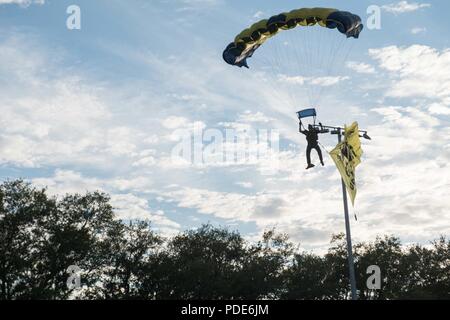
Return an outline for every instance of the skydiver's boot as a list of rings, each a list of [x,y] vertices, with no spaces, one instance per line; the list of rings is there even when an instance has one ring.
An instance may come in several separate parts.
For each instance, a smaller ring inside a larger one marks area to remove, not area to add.
[[[325,166],[324,161],[322,159],[321,164],[323,166]]]
[[[305,169],[307,170],[315,167],[315,165],[313,164],[308,164],[307,168]]]

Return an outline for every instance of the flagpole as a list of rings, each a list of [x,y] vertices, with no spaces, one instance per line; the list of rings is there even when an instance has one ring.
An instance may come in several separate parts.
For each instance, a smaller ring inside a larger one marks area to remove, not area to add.
[[[357,300],[356,278],[355,277],[354,260],[352,250],[352,246],[350,226],[349,215],[347,195],[347,192],[344,180],[341,178],[343,197],[344,210],[345,218],[346,236],[347,248],[348,257],[349,273],[351,289],[352,300]],[[341,143],[342,139],[342,132],[340,128],[338,130],[338,142]]]
[[[347,251],[349,271],[349,276],[351,288],[351,294],[352,300],[358,300],[357,292],[355,272],[354,261],[352,250],[352,245],[349,214],[347,194],[347,190],[345,182],[341,174],[341,179],[343,198],[344,209],[345,219],[346,235]],[[319,133],[330,133],[333,135],[338,135],[338,139],[339,145],[342,141],[342,136],[345,129],[341,127],[325,126],[320,123],[314,126]],[[367,140],[372,140],[367,131],[363,130],[358,130],[361,137]]]

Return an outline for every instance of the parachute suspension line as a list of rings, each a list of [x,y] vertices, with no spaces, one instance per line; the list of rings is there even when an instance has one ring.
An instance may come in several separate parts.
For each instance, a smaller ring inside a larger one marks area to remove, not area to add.
[[[321,51],[321,57],[319,67],[321,69],[323,69],[326,63],[326,55],[325,53]],[[328,39],[326,40],[330,39],[330,41],[335,41],[336,38],[330,36],[330,35],[331,34],[324,32],[328,30],[322,30],[322,34],[326,34],[328,36],[323,36]],[[328,56],[331,56],[332,52],[331,49],[328,54]],[[325,46],[323,50],[325,51],[327,49],[326,46]]]
[[[317,44],[318,50],[316,55],[317,59],[317,63],[318,67],[317,72],[317,77],[319,78],[323,76],[323,70],[320,65],[320,58],[324,56],[324,53],[321,51],[319,51],[319,46],[322,44],[318,43]],[[313,89],[313,99],[314,99],[313,103],[317,106],[318,106],[318,94],[319,88],[322,86],[315,83]],[[319,39],[323,38],[325,37],[323,31],[324,30],[318,30],[319,34]],[[330,59],[330,57],[327,57],[327,59]]]
[[[297,103],[299,103],[298,98],[294,95],[298,95],[298,90],[294,93],[291,92],[300,87],[304,87],[304,83],[302,78],[302,63],[308,58],[304,51],[304,47],[306,43],[305,38],[306,37],[302,37],[308,30],[292,30],[294,31],[287,36],[289,37],[290,51],[294,55],[293,62],[291,72],[294,72],[292,76],[297,77],[298,83],[299,84],[295,85],[295,80],[293,85],[289,86],[288,87],[290,91]],[[308,91],[306,93],[308,99],[308,103],[310,103],[311,98]],[[302,33],[298,32],[300,31],[305,31]]]
[[[293,33],[289,31],[297,31],[295,30],[290,30],[286,33],[286,39],[282,42],[278,42],[278,47],[279,51],[283,54],[281,63],[282,63],[286,66],[287,61],[292,61],[295,62],[291,65],[296,66],[295,59],[296,58],[292,59],[292,56],[296,47],[294,42],[290,41],[290,37]],[[296,76],[288,73],[284,75],[284,76],[288,77],[285,81],[285,85],[288,93],[291,98],[294,105],[298,102],[296,95],[297,94],[293,91],[293,87],[297,87],[295,84],[297,78],[289,78],[289,77]],[[281,67],[281,71],[288,71],[286,67]],[[281,49],[280,46],[284,46]]]
[[[340,62],[337,67],[336,61],[343,56],[345,56],[342,52],[345,47],[343,44],[347,39],[342,36],[337,36],[333,33],[327,32],[329,30],[315,26],[316,27],[307,27],[303,29],[290,31],[285,32],[290,37],[289,46],[281,49],[278,47],[278,58],[282,57],[282,62],[291,61],[290,72],[295,72],[295,75],[303,78],[298,78],[297,85],[286,86],[294,103],[298,107],[299,99],[299,88],[302,88],[304,95],[308,97],[309,106],[317,107],[319,102],[323,96],[323,92],[327,86],[326,83],[321,83],[313,79],[323,77],[324,82],[331,74],[332,69],[343,65]],[[296,58],[292,59],[285,52],[289,52]]]
[[[302,77],[303,81],[302,85],[308,97],[308,107],[314,107],[314,98],[313,87],[311,83],[312,75],[312,67],[314,64],[314,58],[315,49],[314,42],[312,41],[315,31],[315,27],[307,27],[304,31],[303,45],[301,47],[304,58],[300,59],[297,66],[298,68],[298,74]]]
[[[272,53],[274,54],[261,55],[260,59],[255,59],[255,61],[259,61],[264,65],[262,69],[264,70],[265,82],[267,82],[271,90],[270,93],[274,95],[280,102],[289,106],[295,109],[295,100],[291,97],[282,93],[287,93],[280,90],[280,87],[276,84],[279,82],[278,75],[280,73],[281,67],[280,56],[276,47],[277,46],[267,46],[267,48],[261,48],[268,50],[270,49],[276,53]]]
[[[305,32],[297,35],[302,39],[298,40],[301,41],[299,47],[302,51],[303,56],[300,61],[299,59],[296,66],[299,77],[305,77],[309,72],[308,68],[311,64],[311,58],[308,52],[310,53],[310,40],[309,42],[310,31],[306,27],[305,30],[300,30]],[[308,81],[302,78],[303,80],[301,85],[304,89],[308,98],[308,103],[310,107],[312,99]]]
[[[346,36],[321,26],[316,25],[312,26],[301,26],[288,30],[280,31],[274,39],[268,39],[256,52],[252,61],[265,64],[260,68],[254,67],[262,71],[255,76],[260,79],[271,91],[265,90],[259,94],[275,96],[278,103],[283,103],[284,111],[286,106],[296,109],[300,107],[319,107],[319,103],[324,99],[324,91],[331,91],[340,84],[341,79],[332,79],[332,75],[340,78],[341,74],[334,74],[337,69],[341,70],[350,53],[354,43]],[[345,45],[349,43],[353,44],[350,49]]]
[[[330,43],[328,56],[330,57],[326,63],[319,68],[322,70],[324,81],[328,80],[325,78],[331,76],[331,69],[335,64],[336,57],[339,55],[339,50],[341,47],[343,43],[343,38],[332,37],[330,40]],[[322,93],[325,87],[325,83],[321,83],[323,84],[317,89],[317,93],[316,100],[318,104],[321,99],[322,99]]]
[[[279,98],[280,102],[288,100],[288,105],[294,108],[298,108],[300,103],[306,103],[305,98],[311,107],[317,107],[319,103],[323,98],[323,93],[326,88],[329,88],[326,83],[314,82],[314,78],[322,77],[325,82],[334,70],[341,70],[350,53],[354,43],[349,48],[344,45],[345,41],[352,41],[342,36],[336,36],[324,28],[314,27],[309,27],[299,30],[289,30],[280,35],[280,41],[271,41],[260,51],[267,50],[271,50],[274,54],[264,54],[261,51],[261,60],[266,61],[263,70],[273,78],[267,80],[272,90]],[[289,41],[281,41],[284,34]],[[329,44],[327,48],[322,42],[324,41]]]
[[[305,46],[301,46],[305,57],[298,66],[298,70],[299,74],[303,77],[304,85],[305,90],[308,96],[308,107],[316,107],[312,104],[314,104],[313,88],[311,83],[312,75],[312,71],[313,71],[312,67],[314,64],[314,46],[315,42],[313,40],[315,31],[315,27],[306,27],[304,40]]]
[[[314,61],[310,64],[316,66],[315,73],[311,70],[309,70],[310,78],[309,82],[311,94],[311,105],[318,108],[318,92],[321,85],[319,82],[312,80],[315,79],[319,79],[323,74],[322,62],[326,59],[330,60],[332,56],[331,53],[327,56],[322,50],[321,46],[323,41],[326,36],[322,28],[317,28],[314,32],[314,37],[317,41],[310,40],[313,47],[311,53],[311,57]],[[333,36],[332,41],[336,40]],[[331,33],[326,33],[329,35]]]
[[[345,66],[345,64],[350,54],[353,50],[354,44],[353,39],[341,38],[335,47],[330,50],[335,50],[335,54],[333,55],[333,59],[331,60],[326,68],[326,72],[325,76],[327,77],[331,76],[332,72],[336,73],[336,76],[340,76],[341,72]],[[319,94],[317,100],[319,103],[323,98],[323,92],[326,86],[322,86],[319,91]]]
[[[315,61],[312,60],[314,59],[318,59],[320,53],[318,48],[318,44],[320,40],[320,35],[321,37],[322,33],[320,29],[316,29],[318,30],[314,30],[314,32],[317,36],[317,41],[315,41],[311,40],[311,64],[316,66],[316,68],[319,64]],[[318,77],[310,70],[311,71],[309,77],[311,78],[309,81],[310,88],[311,94],[311,106],[317,107],[316,102],[316,88],[314,83],[312,83],[314,77]],[[319,68],[315,72],[320,72]]]
[[[322,148],[323,149],[326,151],[327,151],[328,155],[330,152],[330,150],[323,145],[319,140],[318,143]]]
[[[329,56],[331,57],[326,65],[327,66],[323,66],[324,73],[324,77],[330,77],[332,73],[333,69],[336,69],[336,60],[339,55],[340,55],[342,48],[344,44],[345,38],[337,39],[338,38],[334,38],[330,41],[332,41],[332,46],[331,44],[330,49]],[[317,103],[323,99],[323,95],[322,94],[325,88],[325,85],[323,85],[319,88],[318,92],[319,91],[317,95]]]
[[[283,86],[284,87],[286,86],[287,90],[285,90],[289,97],[291,102],[291,106],[295,106],[295,96],[293,96],[292,92],[289,87],[289,79],[283,79],[283,76],[287,77],[290,75],[286,74],[283,74],[283,71],[285,71],[285,67],[286,61],[289,61],[288,51],[285,47],[290,45],[291,44],[286,44],[285,41],[277,41],[279,42],[274,42],[274,46],[276,53],[278,65],[278,70],[276,75],[275,73],[276,81],[280,82],[284,81]]]
[[[319,37],[319,41],[317,45],[318,48],[316,58],[317,56],[318,62],[318,69],[319,73],[322,69],[323,71],[322,65],[325,55],[322,51],[322,41],[326,40],[323,38],[327,38],[323,29],[321,27],[319,30],[318,28]],[[317,85],[314,89],[314,98],[313,96],[315,107],[318,107],[319,93],[318,94],[319,88],[318,90]],[[330,35],[330,32],[326,34]]]
[[[305,36],[303,41],[305,45],[301,46],[305,58],[300,61],[298,65],[298,71],[299,75],[303,77],[304,82],[303,82],[308,98],[308,103],[311,108],[312,106],[313,100],[311,84],[309,81],[308,77],[311,73],[311,65],[313,65],[311,50],[312,50],[312,45],[311,36],[312,30],[307,27],[304,33]]]
[[[302,67],[303,70],[299,71],[302,72],[305,79],[305,85],[309,100],[309,107],[313,107],[314,101],[313,88],[311,84],[312,71],[311,66],[314,65],[314,43],[312,40],[315,29],[314,31],[312,28],[307,27],[305,31],[305,54],[306,58]]]
[[[298,85],[291,86],[291,90],[293,90],[296,96],[295,98],[298,109],[299,98],[298,100],[299,90],[300,87],[308,100],[308,106],[313,106],[314,100],[312,87],[311,83],[312,69],[314,65],[313,41],[312,40],[316,27],[309,26],[299,30],[294,30],[295,32],[290,33],[290,42],[292,45],[292,52],[295,58],[292,60],[294,61],[292,70],[298,78]]]
[[[285,73],[286,69],[286,61],[290,61],[289,51],[291,46],[291,44],[283,40],[287,34],[281,34],[279,39],[270,44],[270,47],[276,60],[276,64],[272,74],[274,81],[278,86],[277,90],[282,89],[283,94],[289,98],[291,106],[295,106],[295,98],[292,94],[289,84],[292,79],[288,79],[289,75]]]
[[[307,27],[302,29],[296,30],[288,34],[290,46],[292,47],[290,51],[294,58],[292,59],[293,63],[290,71],[293,72],[293,76],[297,78],[297,85],[295,82],[290,86],[288,87],[292,95],[295,100],[296,106],[298,109],[300,101],[299,96],[307,98],[308,105],[311,105],[312,101],[311,90],[308,89],[309,84],[308,79],[306,79],[312,64],[310,53],[310,27]],[[303,94],[299,95],[301,91]]]
[[[307,61],[308,56],[304,48],[304,44],[308,41],[302,41],[292,40],[292,36],[288,41],[275,41],[267,45],[268,50],[272,50],[273,54],[264,55],[271,58],[262,59],[267,61],[266,65],[271,71],[271,75],[275,81],[269,81],[274,92],[281,96],[280,87],[283,88],[284,97],[289,98],[289,105],[294,108],[298,108],[299,99],[297,98],[298,94],[298,87],[300,86],[294,84],[298,79],[293,77],[289,78],[295,71],[299,72],[302,68],[300,62]],[[292,35],[296,30],[289,30],[284,35]],[[289,69],[291,73],[283,74],[283,71],[288,71]],[[311,94],[311,91],[306,91],[307,96]],[[286,67],[289,61],[290,65],[290,69]],[[277,86],[276,83],[282,83],[282,86]],[[304,74],[303,73],[294,73],[294,75]],[[296,45],[297,42],[301,43],[303,45]],[[304,65],[309,67],[309,63]],[[310,96],[309,101],[313,100]],[[291,56],[295,56],[294,60]],[[286,78],[282,79],[284,75]]]

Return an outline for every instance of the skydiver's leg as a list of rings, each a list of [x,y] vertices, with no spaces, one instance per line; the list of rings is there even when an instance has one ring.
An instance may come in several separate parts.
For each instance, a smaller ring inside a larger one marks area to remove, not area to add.
[[[308,143],[306,154],[308,165],[306,169],[309,169],[314,167],[314,166],[311,162],[311,154],[312,148]]]
[[[311,162],[311,155],[312,147],[308,144],[306,152],[307,162],[307,163],[309,167],[312,163]]]
[[[323,157],[320,147],[317,145],[315,148],[318,154],[320,161],[323,167],[324,164]]]

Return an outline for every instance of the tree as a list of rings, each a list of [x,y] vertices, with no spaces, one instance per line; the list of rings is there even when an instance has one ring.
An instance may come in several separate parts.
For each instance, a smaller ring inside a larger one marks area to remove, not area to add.
[[[161,263],[165,266],[167,274],[164,278],[166,290],[159,293],[161,298],[174,299],[218,299],[233,298],[235,294],[236,274],[240,269],[245,256],[244,241],[238,233],[222,229],[214,228],[210,225],[204,225],[198,229],[185,232],[172,238],[168,244],[168,251]]]
[[[42,228],[57,210],[55,200],[47,197],[44,190],[37,190],[20,180],[4,182],[0,187],[0,299],[16,299],[38,298],[47,299],[56,298],[51,285],[47,280],[50,272],[54,272],[54,270],[47,271],[42,267],[44,263],[41,254],[49,244],[47,232]]]
[[[324,258],[307,252],[296,254],[291,267],[286,270],[286,291],[281,298],[290,300],[294,299],[311,300],[317,300],[326,299],[332,297],[333,293],[330,289],[335,286],[327,286],[328,283],[327,279],[332,271]]]
[[[322,256],[300,251],[285,234],[279,234],[273,229],[265,232],[259,242],[246,241],[237,231],[206,225],[194,230],[182,232],[170,238],[164,238],[153,231],[148,221],[117,221],[108,195],[100,192],[89,192],[84,195],[70,194],[58,198],[48,195],[47,189],[39,189],[21,180],[7,181],[0,185],[0,300],[29,299],[242,299],[306,299],[310,300],[347,299],[349,295],[348,265],[345,234],[334,235],[328,252]],[[427,246],[413,245],[405,248],[395,236],[377,237],[374,242],[357,244],[353,247],[359,299],[450,299],[450,241],[443,237]],[[380,291],[366,289],[367,268],[373,264],[381,268],[382,284]],[[67,268],[75,265],[81,269],[81,290],[67,289],[68,275]]]
[[[111,223],[106,233],[96,239],[96,247],[91,260],[93,264],[90,269],[90,273],[86,273],[85,278],[88,280],[85,292],[82,297],[92,299],[143,299],[152,298],[151,291],[145,287],[147,275],[148,265],[152,261],[156,248],[162,244],[162,239],[151,230],[149,222],[138,221],[136,222],[131,222],[127,225],[119,222],[115,223]]]
[[[400,297],[400,293],[404,282],[404,270],[402,270],[402,258],[404,254],[402,250],[401,242],[398,238],[391,236],[377,237],[374,243],[360,243],[355,248],[355,256],[357,260],[356,269],[357,270],[356,277],[359,285],[360,299],[396,299]],[[381,281],[382,285],[380,290],[374,291],[367,289],[366,284],[368,267],[374,265],[380,268],[382,277]]]
[[[263,233],[263,239],[255,244],[248,246],[247,252],[243,261],[242,271],[239,273],[236,288],[239,293],[235,295],[241,299],[277,299],[283,296],[286,290],[284,284],[286,276],[285,272],[294,254],[294,246],[289,240],[287,234],[279,234],[273,229]]]

